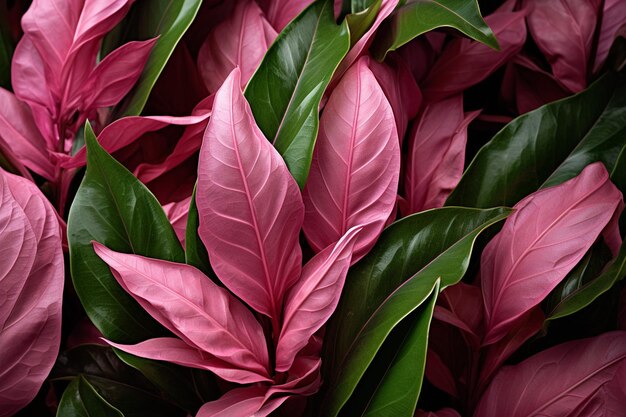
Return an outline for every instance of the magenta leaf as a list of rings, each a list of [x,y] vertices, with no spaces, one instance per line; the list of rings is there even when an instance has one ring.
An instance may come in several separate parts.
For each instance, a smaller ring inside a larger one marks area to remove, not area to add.
[[[500,416],[515,417],[538,416],[556,416],[567,415],[590,416],[599,414],[576,414],[576,411],[588,405],[591,399],[599,394],[605,396],[607,392],[602,389],[609,386],[615,378],[623,378],[624,363],[626,358],[626,332],[617,331],[608,333],[592,338],[568,342],[543,351],[516,365],[503,368],[496,376],[483,396],[474,414],[475,417]],[[626,400],[626,393],[618,391],[613,404],[618,406],[621,411]]]
[[[311,4],[313,0],[260,0],[259,3],[265,12],[267,18],[277,32],[279,32],[294,18],[310,4]]]
[[[61,308],[64,279],[64,264],[61,243],[61,231],[55,210],[32,182],[0,170],[0,289],[0,388],[0,416],[10,416],[26,405],[35,397],[56,359],[61,337]]]
[[[441,293],[437,304],[435,308],[433,317],[438,320],[456,327],[464,333],[463,336],[469,346],[476,349],[479,349],[482,333],[483,320],[482,305],[482,295],[479,287],[461,282],[447,288]]]
[[[138,301],[140,305],[158,321],[188,344],[230,364],[236,369],[250,370],[262,377],[268,377],[269,360],[263,330],[250,311],[227,291],[214,283],[197,269],[188,265],[148,258],[136,255],[117,253],[94,241],[94,251],[110,267],[113,274],[123,288]]]
[[[241,87],[245,86],[261,61],[266,51],[277,35],[276,31],[267,22],[260,8],[255,1],[238,1],[233,12],[230,16],[211,31],[201,48],[198,57],[198,68],[207,89],[212,93],[218,90],[224,81],[235,67],[239,67],[241,74]]]
[[[428,75],[422,85],[424,96],[428,101],[437,101],[450,96],[458,94],[486,78],[520,51],[526,40],[525,12],[497,12],[484,19],[493,31],[500,45],[501,50],[497,51],[482,43],[464,38],[453,39],[447,44],[439,58],[431,68]]]
[[[516,323],[518,318],[543,300],[581,259],[611,219],[622,198],[621,192],[610,182],[608,173],[601,163],[595,163],[585,168],[579,176],[562,184],[533,193],[514,206],[515,212],[506,221],[501,232],[486,246],[481,258],[481,282],[484,300],[486,327],[484,345],[498,342]]]
[[[289,370],[298,352],[305,347],[314,333],[322,327],[336,308],[350,263],[356,238],[361,228],[352,228],[334,245],[328,247],[314,257],[304,266],[300,279],[291,289],[286,297],[281,334],[278,340],[276,352],[276,371],[281,372]]]
[[[594,72],[598,72],[604,63],[608,55],[616,35],[621,27],[626,23],[626,3],[622,0],[605,0],[596,52],[594,68]]]
[[[526,0],[529,10],[527,20],[529,30],[538,47],[551,65],[553,73],[562,86],[572,92],[579,92],[587,86],[587,70],[591,61],[592,46],[601,0],[570,0],[548,1],[534,1]]]
[[[397,132],[392,109],[375,77],[368,67],[369,58],[363,58],[348,70],[330,97],[320,121],[320,130],[313,157],[309,178],[303,193],[306,211],[303,229],[307,239],[316,252],[336,242],[353,226],[363,226],[355,244],[352,263],[356,262],[366,254],[376,241],[394,207],[400,167],[400,155]]]
[[[280,316],[285,292],[300,276],[302,255],[298,239],[304,213],[304,209],[299,189],[280,155],[257,127],[248,104],[241,91],[240,70],[235,69],[216,93],[212,116],[206,130],[201,150],[198,170],[197,203],[200,221],[199,234],[207,249],[212,267],[219,278],[232,292],[257,311],[273,318],[274,337],[278,337]]]

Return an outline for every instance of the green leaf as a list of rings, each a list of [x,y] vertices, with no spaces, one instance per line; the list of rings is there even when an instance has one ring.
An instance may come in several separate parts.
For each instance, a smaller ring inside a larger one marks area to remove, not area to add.
[[[184,262],[184,254],[177,238],[159,203],[150,191],[134,176],[100,147],[91,128],[87,124],[85,135],[87,147],[87,169],[69,213],[68,228],[71,274],[75,289],[90,319],[107,339],[122,343],[133,343],[168,334],[166,330],[144,311],[134,299],[122,289],[105,263],[95,254],[91,241],[97,241],[116,251],[135,254],[178,262]]]
[[[404,416],[410,417],[414,415],[419,395],[421,390],[426,361],[429,331],[435,304],[439,290],[439,281],[437,281],[428,301],[422,304],[417,312],[417,317],[410,321],[410,328],[402,334],[402,338],[398,344],[395,340],[387,340],[383,346],[388,345],[388,350],[381,355],[382,349],[378,353],[387,364],[384,374],[380,378],[376,378],[377,384],[375,391],[371,397],[363,416],[368,417],[400,417]],[[389,363],[390,356],[394,359]]]
[[[245,94],[249,102],[256,121],[262,131],[283,157],[291,173],[302,189],[307,178],[319,125],[319,107],[322,96],[333,74],[341,61],[348,51],[350,44],[350,38],[347,22],[337,25],[334,20],[333,1],[327,0],[317,0],[285,27],[268,50],[259,67],[248,83]]]
[[[124,22],[127,26],[136,25],[137,39],[147,39],[159,36],[159,40],[153,49],[141,76],[138,82],[122,105],[123,116],[137,115],[141,114],[150,93],[176,46],[193,21],[203,0],[142,0],[137,2],[132,11],[134,20]],[[134,39],[124,39],[125,42]]]
[[[209,261],[208,254],[204,245],[198,234],[199,221],[198,210],[195,202],[197,185],[196,183],[192,196],[189,209],[186,228],[185,245],[185,251],[186,263],[197,268],[215,281],[215,274],[213,271]]]
[[[467,270],[475,238],[489,226],[507,217],[510,212],[508,208],[496,208],[487,210],[453,207],[426,211],[401,219],[384,230],[373,249],[350,270],[337,310],[329,322],[325,344],[324,366],[327,391],[323,403],[323,415],[335,416],[346,402],[381,346],[393,328],[425,301],[440,278],[442,289],[459,281]]]
[[[458,185],[445,204],[475,207],[491,207],[497,205],[513,205],[524,197],[540,188],[558,184],[579,174],[585,166],[596,161],[602,161],[610,172],[615,165],[619,152],[626,144],[626,84],[623,76],[607,74],[584,91],[576,95],[541,107],[515,119],[497,133],[491,141],[481,148],[465,172]]]
[[[352,46],[367,32],[375,20],[382,4],[382,0],[371,0],[361,1],[357,0],[352,2],[352,13],[346,15],[346,20],[349,28],[351,45]]]
[[[492,31],[482,18],[477,0],[415,0],[396,10],[382,26],[373,47],[375,57],[382,61],[388,52],[395,50],[418,36],[437,28],[444,27],[454,28],[469,37],[485,44],[495,49],[499,49],[498,43]]]
[[[110,404],[96,392],[96,391],[83,377],[78,377],[73,380],[64,392],[59,404],[57,412],[57,417],[124,417],[124,414]]]

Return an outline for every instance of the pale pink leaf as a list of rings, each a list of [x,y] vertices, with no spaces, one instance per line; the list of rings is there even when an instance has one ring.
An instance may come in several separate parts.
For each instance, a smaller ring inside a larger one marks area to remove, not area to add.
[[[616,35],[621,27],[626,24],[626,2],[622,0],[605,0],[597,46],[594,67],[594,72],[598,72],[604,63],[608,55]]]
[[[572,92],[578,92],[586,88],[595,29],[601,0],[582,0],[534,1],[527,0],[526,4],[529,10],[527,21],[529,30],[535,42],[548,61],[552,68],[552,72],[561,85]]]
[[[267,18],[277,32],[279,32],[292,20],[309,5],[314,1],[312,0],[260,0],[259,3],[263,9]]]
[[[124,345],[115,343],[110,341],[105,341],[110,345],[116,348],[133,355],[149,359],[165,361],[177,364],[182,366],[208,370],[214,373],[225,380],[241,384],[272,381],[266,376],[260,375],[252,371],[234,366],[199,349],[188,344],[181,339],[170,337],[161,337],[147,340],[134,345]]]
[[[191,200],[191,196],[183,200],[176,202],[172,202],[164,205],[163,208],[180,242],[184,245],[187,221],[189,212],[189,208]]]
[[[288,293],[285,302],[282,327],[276,350],[276,371],[281,372],[289,370],[296,356],[305,346],[314,333],[322,327],[336,308],[350,263],[355,240],[360,231],[359,227],[350,229],[335,245],[329,246],[310,260],[304,267],[300,278]]]
[[[212,93],[218,90],[224,81],[235,67],[239,67],[241,74],[241,87],[245,86],[261,61],[270,44],[277,35],[275,31],[268,25],[259,6],[252,0],[239,0],[232,14],[210,32],[199,52],[198,59],[198,68],[207,89]]]
[[[499,52],[479,42],[465,38],[457,38],[450,41],[445,47],[442,54],[431,68],[429,74],[421,85],[425,99],[429,101],[437,101],[450,96],[458,94],[486,78],[520,51],[526,40],[525,12],[498,12],[484,18],[498,40],[500,47]]]
[[[400,156],[399,143],[392,109],[381,88],[368,66],[369,58],[362,58],[344,76],[331,95],[320,120],[320,129],[315,149],[308,181],[303,193],[306,211],[303,229],[308,241],[316,252],[336,242],[353,226],[363,226],[355,244],[352,264],[363,257],[375,243],[395,205],[400,166]]]
[[[134,255],[115,252],[94,241],[94,251],[110,267],[113,274],[122,287],[138,301],[140,305],[158,321],[188,344],[212,355],[240,369],[246,369],[264,377],[268,376],[269,359],[263,330],[250,311],[226,290],[218,286],[202,273],[192,266]]]
[[[216,93],[212,116],[207,126],[200,154],[198,170],[197,203],[199,215],[199,234],[207,249],[212,266],[219,279],[236,295],[257,311],[272,318],[276,337],[285,292],[300,276],[302,255],[298,240],[304,214],[304,210],[299,189],[280,155],[258,128],[240,88],[240,71],[235,69]]]
[[[56,360],[61,336],[61,308],[64,279],[64,268],[60,227],[55,210],[32,182],[0,170],[0,289],[0,370],[0,417],[12,415],[27,404],[34,398]]]
[[[622,199],[621,193],[610,181],[608,173],[601,163],[595,163],[586,167],[579,176],[555,187],[543,189],[528,196],[514,206],[515,211],[506,221],[501,232],[486,246],[481,258],[481,281],[485,310],[486,330],[483,344],[487,345],[499,341],[516,323],[518,318],[543,300],[578,262],[584,255],[610,220]]]
[[[626,358],[626,332],[618,331],[608,333],[592,338],[568,342],[538,353],[517,365],[503,368],[495,377],[482,397],[474,414],[475,417],[505,416],[510,417],[543,416],[567,416],[579,409],[606,384],[610,384],[613,379],[623,377],[619,374]],[[623,391],[619,400],[622,404],[626,403],[626,396]]]

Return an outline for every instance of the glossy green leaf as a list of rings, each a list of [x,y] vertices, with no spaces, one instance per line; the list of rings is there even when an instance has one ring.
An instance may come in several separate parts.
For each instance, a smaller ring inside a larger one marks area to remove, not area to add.
[[[57,417],[124,417],[124,414],[110,404],[96,392],[96,391],[84,378],[79,376],[71,382],[64,392],[59,404],[57,412]]]
[[[451,27],[471,38],[483,43],[495,49],[500,48],[493,33],[481,16],[477,0],[415,0],[409,2],[394,12],[381,28],[378,36],[373,46],[375,56],[382,61],[388,52],[395,50],[418,36],[437,28],[444,27]]]
[[[515,119],[497,133],[491,141],[481,148],[467,169],[456,188],[445,204],[475,207],[491,207],[497,205],[513,205],[524,197],[540,188],[558,184],[579,174],[585,166],[596,161],[602,161],[610,172],[615,165],[618,154],[626,143],[626,83],[623,76],[608,74],[579,94],[541,107]]]
[[[511,211],[505,207],[485,210],[455,207],[426,211],[401,219],[384,230],[374,248],[350,270],[337,310],[330,321],[326,337],[324,371],[327,388],[323,402],[323,415],[336,416],[350,396],[380,347],[393,328],[427,299],[437,280],[441,280],[441,289],[459,281],[467,270],[475,238],[489,226],[505,218]]]
[[[257,123],[264,134],[274,145],[283,157],[289,169],[301,188],[304,186],[309,171],[313,150],[319,127],[319,109],[321,98],[337,67],[348,51],[350,44],[350,37],[346,20],[340,26],[334,22],[333,1],[327,0],[317,0],[285,27],[268,50],[259,67],[248,83],[245,93]]]
[[[195,199],[196,195],[196,185],[193,192],[190,204],[186,228],[185,245],[185,253],[186,263],[199,269],[208,276],[214,278],[215,276],[209,261],[208,254],[205,247],[198,234],[199,221],[199,217]]]
[[[137,302],[121,288],[105,263],[95,254],[91,241],[97,241],[116,251],[141,255],[178,262],[184,262],[184,253],[168,219],[153,194],[134,176],[100,147],[89,125],[85,133],[87,148],[87,166],[86,173],[70,210],[68,222],[68,233],[71,273],[74,286],[84,308],[93,323],[108,339],[121,343],[132,343],[167,334],[166,330],[142,309]]]
[[[382,0],[371,0],[361,1],[357,0],[352,2],[352,12],[345,17],[349,28],[351,45],[353,46],[368,30],[374,22],[382,4]]]
[[[439,290],[439,280],[435,286],[427,301],[421,305],[416,318],[410,322],[411,326],[402,336],[400,343],[393,343],[390,347],[394,356],[383,355],[384,360],[388,363],[384,375],[377,379],[377,388],[369,400],[368,406],[363,414],[364,417],[413,417],[422,385],[426,361],[429,331],[435,304]],[[394,359],[389,362],[390,356]]]
[[[203,0],[142,0],[137,2],[131,12],[133,19],[124,21],[124,25],[135,25],[137,39],[147,39],[159,36],[159,40],[153,49],[142,74],[138,82],[122,105],[123,116],[136,115],[141,114],[150,93],[176,46],[193,21]],[[133,39],[124,39],[125,42]]]

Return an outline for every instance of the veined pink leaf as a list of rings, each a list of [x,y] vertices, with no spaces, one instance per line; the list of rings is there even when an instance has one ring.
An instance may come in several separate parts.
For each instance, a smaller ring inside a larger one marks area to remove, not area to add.
[[[605,0],[597,46],[594,67],[594,74],[600,70],[606,59],[616,35],[619,30],[626,22],[626,3],[622,0]]]
[[[424,97],[429,101],[438,101],[442,99],[459,93],[483,80],[520,51],[526,40],[525,12],[498,12],[486,17],[486,21],[498,40],[500,47],[499,52],[479,42],[464,38],[453,39],[446,45],[441,55],[432,67],[422,86]]]
[[[241,74],[241,87],[245,86],[261,61],[266,51],[277,35],[273,28],[268,24],[259,6],[253,0],[238,0],[235,9],[228,19],[221,23],[211,31],[201,48],[198,57],[198,67],[207,88],[211,93],[217,91],[224,81],[235,67],[239,67]]]
[[[391,105],[395,118],[396,125],[401,146],[404,139],[409,120],[413,119],[419,111],[422,100],[421,92],[407,65],[399,55],[392,55],[383,63],[379,63],[374,60],[370,60],[370,68],[379,83]]]
[[[357,227],[351,229],[334,245],[328,247],[311,259],[304,267],[300,278],[288,293],[285,303],[282,327],[276,350],[276,371],[281,372],[289,370],[298,352],[304,348],[314,333],[322,327],[336,308],[350,263],[356,238],[361,229]]]
[[[133,355],[145,358],[170,362],[184,366],[208,370],[214,373],[225,380],[241,384],[272,381],[267,377],[246,369],[236,367],[229,363],[206,353],[196,347],[191,346],[179,338],[167,337],[147,340],[134,345],[124,345],[107,341],[108,344],[116,348]]]
[[[617,331],[608,333],[592,338],[568,342],[543,351],[516,365],[503,368],[496,376],[483,396],[474,414],[475,417],[507,416],[512,417],[568,415],[582,406],[604,386],[620,376],[618,372],[626,359],[626,332]],[[626,395],[622,394],[619,400],[623,406],[626,401]]]
[[[265,396],[269,387],[267,386],[251,385],[253,386],[232,389],[218,399],[207,403],[202,406],[197,413],[195,417],[248,417],[252,416],[256,417],[258,412],[265,402]]]
[[[188,344],[212,355],[230,364],[236,368],[249,370],[263,377],[268,377],[269,360],[263,330],[250,311],[226,290],[218,286],[194,267],[130,254],[117,253],[94,241],[94,251],[110,267],[113,274],[123,288],[138,301],[140,305],[158,321]]]
[[[610,181],[608,173],[601,163],[595,163],[586,167],[579,176],[560,185],[541,190],[528,196],[514,206],[515,211],[506,221],[501,232],[486,246],[481,258],[481,281],[485,309],[486,329],[483,345],[498,342],[515,324],[517,319],[544,299],[579,261],[588,250],[610,220],[622,199],[621,193]]]
[[[61,308],[64,278],[64,265],[61,244],[61,232],[55,210],[32,182],[0,170],[0,289],[0,374],[0,416],[10,416],[30,402],[35,396],[56,360],[61,336]]]
[[[55,169],[48,156],[46,140],[41,135],[36,125],[29,107],[25,104],[21,102],[10,92],[0,87],[0,140],[7,144],[19,161],[34,172],[49,180],[53,178],[55,174]]]
[[[300,277],[302,256],[298,240],[304,214],[304,210],[299,189],[280,155],[257,127],[248,104],[241,91],[240,70],[235,68],[216,94],[212,116],[208,123],[200,153],[198,172],[197,203],[200,221],[199,234],[207,249],[213,269],[221,281],[236,295],[257,311],[272,318],[276,337],[285,292]]]
[[[530,10],[527,19],[529,30],[535,42],[550,64],[553,73],[562,86],[572,92],[578,92],[584,89],[587,84],[588,68],[591,63],[590,58],[595,29],[601,0],[569,0],[547,1],[533,1],[527,0],[526,4]]]
[[[83,93],[88,99],[84,105],[88,108],[98,108],[112,106],[118,103],[132,88],[141,74],[152,49],[159,38],[154,38],[149,40],[130,42],[125,44],[108,54],[92,71],[83,88]]]
[[[277,32],[279,32],[305,8],[314,1],[312,0],[260,0],[259,3],[263,9],[268,20]]]
[[[403,215],[407,215],[428,209],[442,206],[448,196],[456,186],[463,172],[467,134],[467,126],[480,112],[471,112],[464,116],[462,95],[457,95],[439,102],[427,104],[420,114],[409,139],[409,149],[405,174],[404,188],[405,200],[400,206]]]
[[[398,138],[392,109],[375,77],[368,67],[369,58],[362,58],[344,76],[331,95],[320,121],[320,128],[307,184],[303,192],[306,210],[303,229],[307,239],[316,252],[336,242],[353,226],[363,226],[355,243],[352,264],[363,257],[375,243],[395,205],[396,195],[400,166],[400,155]]]
[[[186,227],[189,212],[189,208],[191,200],[191,196],[183,200],[176,202],[172,202],[164,205],[163,208],[179,240],[184,246]]]
[[[459,413],[455,410],[451,408],[446,408],[442,409],[437,411],[438,412],[429,411],[425,411],[419,410],[416,412],[415,417],[461,417]]]

